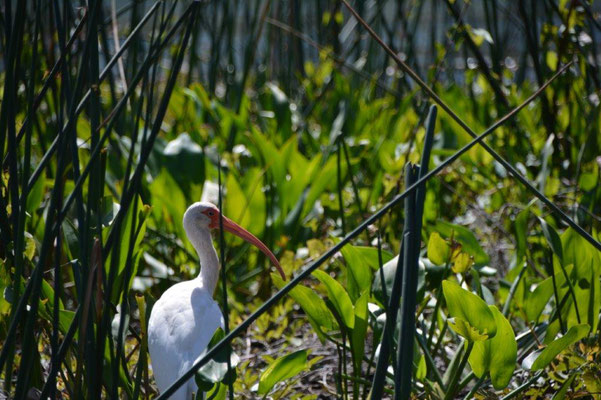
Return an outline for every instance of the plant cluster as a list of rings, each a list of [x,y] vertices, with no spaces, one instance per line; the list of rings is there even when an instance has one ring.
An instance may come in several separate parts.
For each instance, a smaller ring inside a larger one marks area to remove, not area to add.
[[[405,189],[405,165],[419,163],[426,136],[425,122],[430,100],[403,69],[391,61],[339,1],[289,2],[131,2],[122,7],[91,0],[79,9],[69,2],[30,0],[2,5],[0,137],[0,394],[13,398],[149,398],[156,395],[147,351],[146,326],[154,301],[172,284],[198,275],[200,264],[181,222],[188,204],[203,199],[216,203],[223,196],[223,213],[273,248],[288,276],[296,276]],[[417,398],[601,398],[601,252],[532,194],[479,144],[426,182],[418,260],[411,396]],[[483,140],[599,243],[601,239],[601,140],[598,55],[599,15],[588,1],[445,1],[353,3],[359,13],[464,122],[478,134],[528,99],[568,62],[574,63],[513,118]],[[247,397],[314,399],[322,397],[369,398],[377,364],[407,216],[397,205],[357,236],[268,311],[231,345],[238,361],[229,372],[220,353],[195,378],[210,398]],[[228,310],[228,328],[214,337],[216,343],[287,283],[269,271],[269,260],[234,236],[225,235],[224,258],[227,292],[214,295]],[[439,109],[429,167],[432,171],[472,139],[450,114]],[[387,397],[394,394],[398,353],[392,351],[382,390]],[[512,42],[512,29],[522,30],[521,47]],[[393,348],[400,346],[397,327],[389,339]],[[420,25],[428,15],[437,26]]]

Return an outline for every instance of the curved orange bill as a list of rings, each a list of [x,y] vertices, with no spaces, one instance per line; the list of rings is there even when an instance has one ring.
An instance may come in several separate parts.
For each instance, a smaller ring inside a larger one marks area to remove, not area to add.
[[[286,279],[285,274],[280,265],[275,255],[271,252],[267,246],[251,233],[246,230],[228,218],[222,215],[223,221],[223,229],[233,234],[254,245],[268,257],[281,275],[282,279]]]

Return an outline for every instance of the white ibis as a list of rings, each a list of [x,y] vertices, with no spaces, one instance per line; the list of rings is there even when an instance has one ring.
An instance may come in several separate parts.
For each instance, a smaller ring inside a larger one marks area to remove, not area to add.
[[[183,225],[189,239],[197,251],[201,266],[199,275],[194,279],[173,285],[161,296],[152,309],[148,327],[148,345],[154,374],[159,391],[163,392],[192,366],[204,353],[208,344],[218,327],[223,327],[223,317],[218,305],[212,298],[218,281],[219,263],[216,251],[212,243],[211,230],[220,227],[220,212],[216,206],[207,202],[198,202],[191,205],[184,214]],[[223,229],[236,235],[257,247],[269,258],[284,278],[286,277],[276,258],[266,245],[249,232],[222,215]],[[189,379],[170,399],[189,400],[197,390],[194,379]]]

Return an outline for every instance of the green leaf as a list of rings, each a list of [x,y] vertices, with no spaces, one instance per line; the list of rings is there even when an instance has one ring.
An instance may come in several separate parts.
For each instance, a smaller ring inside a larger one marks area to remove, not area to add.
[[[327,330],[332,330],[337,328],[337,324],[335,319],[331,312],[326,305],[322,298],[310,288],[302,285],[297,285],[288,293],[300,306],[309,317],[321,327],[325,328]],[[279,290],[286,284],[278,274],[272,273],[271,277],[274,284]]]
[[[347,286],[349,294],[352,300],[356,301],[359,296],[366,290],[369,289],[372,278],[372,270],[369,265],[368,261],[358,249],[351,245],[347,245],[342,248],[341,252],[346,262],[349,272],[347,277],[349,281]],[[377,266],[377,258],[375,261]]]
[[[350,336],[350,343],[353,356],[353,361],[355,365],[355,370],[360,372],[364,352],[365,342],[365,337],[367,332],[368,320],[368,310],[369,290],[366,290],[357,300],[355,304],[355,325]]]
[[[265,160],[265,164],[271,172],[277,186],[279,187],[283,187],[286,180],[286,172],[285,161],[280,152],[272,141],[267,138],[257,127],[253,126],[251,129],[251,140],[255,143],[259,153],[256,157]]]
[[[446,280],[442,282],[443,290],[450,316],[455,320],[450,322],[450,327],[468,340],[478,341],[487,339],[495,336],[497,327],[496,328],[495,318],[485,302],[478,296],[462,288],[457,284],[451,281]]]
[[[548,51],[545,56],[546,63],[547,65],[551,70],[551,71],[555,71],[557,69],[558,59],[558,54],[552,51]]]
[[[228,216],[238,224],[246,229],[250,229],[251,215],[247,212],[248,204],[246,197],[241,187],[234,174],[229,174],[227,180],[226,186],[227,190],[227,198],[224,205],[224,215]],[[232,237],[231,235],[231,240],[235,240],[237,242],[242,242],[242,239]],[[251,233],[257,234],[256,230]]]
[[[183,215],[187,207],[187,201],[181,189],[176,183],[169,173],[164,170],[159,174],[149,186],[152,197],[152,212],[155,221],[161,221],[162,229],[173,232],[180,238],[185,238],[186,234],[183,228]],[[186,245],[191,246],[186,243],[189,241],[184,241]]]
[[[163,150],[164,164],[166,168],[174,179],[183,190],[184,194],[188,196],[189,201],[197,200],[191,188],[191,184],[201,184],[205,179],[205,167],[204,154],[202,148],[189,137],[188,133],[181,133],[177,138],[169,142]]]
[[[419,358],[419,359],[415,375],[416,379],[421,380],[425,379],[427,375],[427,365],[425,356],[422,354]]]
[[[207,384],[202,386],[206,387],[211,386],[215,383],[220,382],[226,378],[228,371],[227,363],[228,351],[230,355],[230,362],[233,373],[239,361],[238,357],[228,345],[221,350],[196,372],[196,379]],[[222,328],[218,328],[215,332],[210,342],[207,347],[209,349],[216,345],[218,342],[222,340],[225,334]]]
[[[522,259],[525,254],[527,245],[528,217],[530,212],[529,206],[523,210],[519,212],[516,218],[514,223],[516,240],[517,248],[517,259],[519,263]]]
[[[565,380],[561,386],[561,388],[553,395],[552,400],[563,400],[566,396],[567,392],[571,387],[573,382],[577,375],[576,373],[572,373],[569,377],[569,378]]]
[[[561,240],[563,247],[563,261],[567,271],[570,265],[573,265],[572,271],[569,275],[575,295],[580,314],[581,320],[574,323],[568,323],[568,327],[574,325],[580,322],[589,324],[592,331],[596,331],[599,320],[598,316],[601,309],[601,253],[596,249],[576,232],[570,228],[565,231],[561,236]],[[572,304],[571,309],[575,309]]]
[[[307,350],[300,350],[277,359],[268,366],[263,372],[260,377],[259,382],[258,395],[266,395],[278,383],[290,378],[307,369]]]
[[[433,232],[430,236],[428,241],[427,252],[428,257],[434,264],[439,265],[444,265],[448,261],[450,252],[450,248],[446,241],[442,238],[438,232]]]
[[[456,256],[454,257],[452,271],[460,274],[467,271],[471,266],[473,262],[471,258],[467,253],[461,252]]]
[[[537,321],[545,306],[553,294],[553,284],[552,277],[549,277],[538,284],[533,292],[527,292],[524,304],[526,315],[529,321]]]
[[[357,246],[352,246],[357,257],[361,258],[363,262],[374,270],[379,270],[379,262],[378,249],[377,247]],[[394,256],[393,254],[385,250],[381,250],[382,262],[384,264],[391,260]],[[342,249],[344,250],[349,244]]]
[[[469,357],[469,363],[476,376],[481,377],[490,370],[491,380],[496,390],[505,388],[508,384],[512,376],[515,369],[517,356],[517,344],[513,330],[509,322],[495,306],[488,306],[494,316],[497,329],[496,335],[492,338],[485,341],[476,342]]]
[[[35,240],[31,234],[27,232],[24,232],[26,244],[25,243],[24,255],[31,261],[33,258],[35,254],[36,246],[35,244]]]
[[[317,171],[319,172],[317,176],[312,182],[308,193],[304,203],[303,210],[301,214],[304,218],[313,207],[316,201],[326,189],[328,187],[336,183],[337,169],[336,159],[332,157]],[[346,173],[346,163],[341,164],[341,176],[343,180]]]
[[[562,243],[559,236],[553,227],[547,224],[547,223],[544,219],[539,217],[539,219],[543,233],[546,239],[554,254],[559,258],[560,262],[564,263],[563,254]]]
[[[434,229],[446,238],[451,238],[451,237],[462,245],[462,250],[473,256],[476,265],[486,265],[489,261],[489,257],[484,250],[483,250],[474,234],[468,229],[462,226],[442,221],[438,221],[435,226]]]
[[[326,288],[329,300],[331,301],[343,322],[348,328],[353,329],[355,321],[355,316],[352,302],[348,294],[340,283],[326,273],[320,270],[313,271],[313,274]]]
[[[252,168],[245,173],[241,183],[246,197],[248,206],[245,212],[250,215],[250,221],[249,230],[258,237],[262,237],[266,224],[266,201],[265,194],[262,189],[263,185],[263,176],[264,172],[258,168]]]
[[[469,322],[461,318],[449,318],[448,321],[450,328],[458,334],[463,337],[467,340],[471,342],[478,342],[487,340],[489,337],[487,334],[483,333],[476,328],[472,326]]]
[[[542,350],[531,353],[522,363],[523,368],[535,371],[545,368],[548,364],[552,362],[556,356],[571,345],[577,342],[586,336],[590,330],[590,326],[587,324],[579,324],[581,325],[572,326],[564,336],[552,342]]]

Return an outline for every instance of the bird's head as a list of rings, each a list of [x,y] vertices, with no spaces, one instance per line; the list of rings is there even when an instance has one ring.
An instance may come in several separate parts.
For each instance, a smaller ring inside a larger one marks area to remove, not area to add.
[[[268,247],[251,233],[220,213],[219,209],[214,204],[207,202],[196,202],[189,207],[184,214],[183,221],[184,228],[188,234],[198,229],[205,230],[210,230],[218,228],[222,225],[224,230],[237,236],[255,246],[269,258],[284,280],[285,275],[275,255],[270,251]]]

